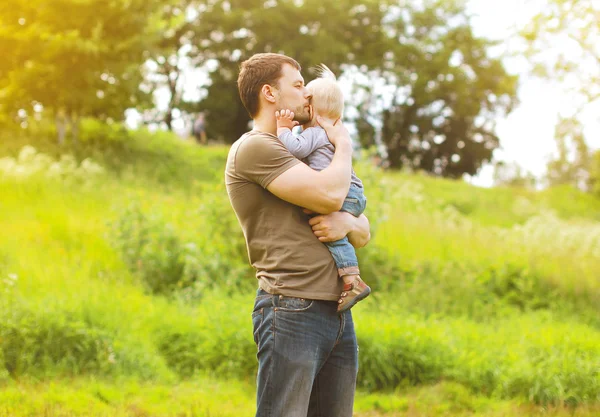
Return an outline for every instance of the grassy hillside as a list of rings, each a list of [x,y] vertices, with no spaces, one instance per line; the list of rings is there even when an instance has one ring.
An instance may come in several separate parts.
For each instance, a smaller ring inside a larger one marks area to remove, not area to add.
[[[51,415],[93,416],[108,415],[185,415],[208,416],[251,415],[253,411],[253,380],[256,368],[250,317],[255,282],[239,227],[229,205],[222,179],[226,147],[200,148],[165,134],[131,133],[114,126],[85,125],[82,143],[61,150],[43,136],[0,135],[0,329],[0,402],[0,416]],[[355,168],[367,186],[368,214],[374,230],[372,242],[358,253],[364,276],[374,289],[374,295],[354,310],[361,355],[357,407],[360,416],[440,415],[599,415],[600,403],[600,201],[566,187],[537,192],[512,188],[480,189],[464,183],[407,174],[381,172],[360,160]]]

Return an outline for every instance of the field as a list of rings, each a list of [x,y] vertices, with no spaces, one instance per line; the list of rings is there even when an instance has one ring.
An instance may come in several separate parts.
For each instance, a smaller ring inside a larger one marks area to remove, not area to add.
[[[0,416],[253,416],[256,363],[250,318],[255,282],[239,227],[227,200],[222,177],[227,147],[198,147],[163,133],[125,132],[114,126],[85,125],[80,144],[59,149],[49,139],[0,135],[0,365]],[[373,240],[358,252],[363,274],[374,294],[354,310],[360,349],[359,389],[355,407],[357,416],[600,416],[600,201],[570,188],[556,188],[537,192],[516,188],[481,189],[462,182],[437,179],[417,174],[383,172],[371,166],[365,153],[354,167],[366,185]]]

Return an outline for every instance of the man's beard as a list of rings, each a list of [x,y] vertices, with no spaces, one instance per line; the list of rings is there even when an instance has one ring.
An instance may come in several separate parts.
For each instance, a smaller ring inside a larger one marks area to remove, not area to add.
[[[311,121],[312,117],[309,108],[305,107],[302,107],[302,111],[298,112],[294,112],[294,120],[297,121],[302,125],[307,123]]]
[[[279,106],[279,111],[288,109],[294,112],[294,118],[293,120],[297,121],[302,125],[307,123],[312,120],[312,115],[309,107],[300,106],[294,109],[290,107],[288,107],[284,104]]]

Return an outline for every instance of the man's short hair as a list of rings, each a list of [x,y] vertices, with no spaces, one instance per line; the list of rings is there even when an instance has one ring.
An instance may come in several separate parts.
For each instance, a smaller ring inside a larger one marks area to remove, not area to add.
[[[273,53],[260,53],[252,56],[241,64],[240,71],[237,82],[239,94],[243,104],[248,112],[251,118],[255,118],[259,111],[260,104],[259,99],[259,95],[261,90],[264,85],[278,85],[278,81],[282,75],[282,68],[284,64],[288,64],[300,71],[301,68],[297,61],[285,55]]]

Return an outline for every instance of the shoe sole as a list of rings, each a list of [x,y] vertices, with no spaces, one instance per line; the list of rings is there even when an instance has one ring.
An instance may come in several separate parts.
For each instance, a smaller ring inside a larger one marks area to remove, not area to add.
[[[370,287],[366,287],[368,288],[362,293],[357,296],[351,301],[342,308],[337,310],[338,313],[342,313],[348,310],[358,303],[358,302],[363,300],[369,295],[370,295],[371,291]]]

